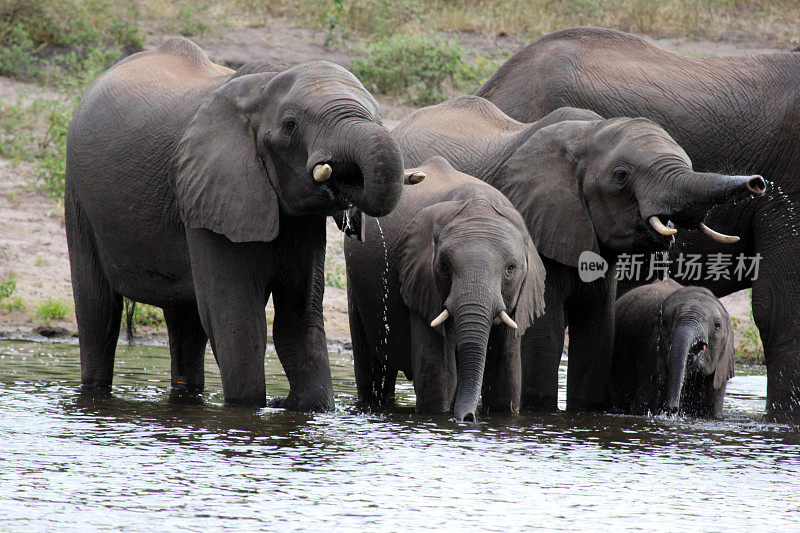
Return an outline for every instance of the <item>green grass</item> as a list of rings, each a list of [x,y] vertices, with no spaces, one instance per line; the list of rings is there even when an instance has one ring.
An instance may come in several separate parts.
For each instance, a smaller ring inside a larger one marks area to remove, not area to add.
[[[0,301],[0,312],[7,313],[18,311],[24,311],[26,307],[21,297],[13,297],[1,300]]]
[[[7,275],[5,279],[0,283],[0,301],[1,301],[12,296],[16,290],[16,286],[17,282],[15,275],[12,273]]]
[[[69,306],[64,301],[49,298],[39,303],[35,308],[35,316],[40,320],[46,324],[50,324],[51,320],[60,320],[65,318],[69,311]]]
[[[341,254],[343,246],[342,242],[338,242],[328,246],[327,250],[324,270],[325,274],[325,286],[341,289],[346,289],[346,269],[343,258]]]
[[[792,43],[798,38],[796,30],[800,17],[800,3],[795,0],[637,0],[342,0],[251,0],[246,3],[253,11],[283,16],[325,31],[327,41],[347,39],[353,34],[377,38],[399,33],[429,35],[433,32],[477,32],[487,35],[512,35],[525,40],[535,39],[545,34],[565,27],[583,25],[611,27],[625,31],[669,37],[695,37],[718,38],[730,32],[745,33],[763,37],[768,32],[776,38]]]

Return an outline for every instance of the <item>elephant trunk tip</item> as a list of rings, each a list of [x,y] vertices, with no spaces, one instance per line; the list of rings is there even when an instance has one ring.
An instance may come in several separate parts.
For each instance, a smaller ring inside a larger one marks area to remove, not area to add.
[[[760,195],[765,192],[767,187],[766,182],[762,176],[758,175],[753,175],[747,182],[746,186],[749,191],[754,194]]]
[[[458,421],[473,424],[476,422],[476,417],[474,411],[467,411],[466,413],[458,414],[457,413],[456,417]]]

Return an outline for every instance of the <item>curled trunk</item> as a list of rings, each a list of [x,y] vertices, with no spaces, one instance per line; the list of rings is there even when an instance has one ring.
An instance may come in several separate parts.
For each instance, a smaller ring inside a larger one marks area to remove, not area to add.
[[[347,166],[353,169],[337,169],[334,164],[331,180],[334,184],[349,201],[368,215],[375,217],[384,216],[393,210],[400,198],[404,176],[403,160],[399,147],[386,129],[378,124],[366,121],[361,121],[343,126],[338,138],[339,146],[334,151],[339,153]]]

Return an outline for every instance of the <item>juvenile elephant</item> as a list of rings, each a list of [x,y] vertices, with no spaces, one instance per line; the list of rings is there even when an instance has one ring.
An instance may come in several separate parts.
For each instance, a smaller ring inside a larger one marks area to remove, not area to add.
[[[518,410],[520,401],[520,334],[543,312],[544,268],[520,216],[502,193],[474,178],[456,171],[442,158],[432,158],[413,171],[428,175],[421,184],[405,188],[396,210],[379,220],[362,217],[364,241],[345,239],[350,320],[358,398],[368,404],[382,404],[392,400],[398,370],[414,382],[418,411],[438,414],[453,409],[458,420],[474,421],[479,396],[485,409]]]
[[[196,45],[185,39],[173,39],[156,49],[131,56],[108,70],[86,91],[74,115],[68,136],[65,217],[81,353],[81,380],[84,387],[110,387],[123,297],[163,307],[170,343],[173,389],[196,391],[203,389],[203,356],[208,337],[221,371],[225,403],[265,406],[264,360],[266,341],[265,305],[271,293],[275,307],[274,337],[276,349],[291,387],[283,406],[296,409],[331,409],[333,398],[321,309],[324,281],[325,217],[353,204],[374,217],[388,214],[400,198],[404,168],[398,147],[380,123],[378,105],[357,79],[341,67],[325,62],[313,62],[278,71],[255,61],[236,72],[212,63]]]
[[[702,417],[721,417],[727,381],[734,375],[734,336],[729,315],[719,300],[706,288],[691,286],[683,287],[672,279],[666,279],[633,289],[618,299],[616,305],[614,358],[608,399],[612,409],[633,414],[679,413]]]
[[[711,211],[707,222],[719,230],[741,236],[741,241],[727,248],[708,242],[696,231],[680,232],[674,251],[701,255],[706,264],[714,254],[723,252],[761,258],[756,279],[751,276],[699,280],[676,276],[677,281],[702,285],[721,296],[752,286],[753,313],[763,341],[768,375],[767,408],[771,411],[800,411],[800,290],[800,241],[797,237],[800,220],[800,130],[800,53],[788,52],[738,57],[684,57],[666,51],[636,36],[601,28],[573,28],[552,33],[522,49],[501,66],[476,94],[490,100],[511,117],[529,123],[562,106],[577,106],[594,110],[605,117],[644,116],[656,121],[687,151],[697,170],[763,174],[775,183],[771,194],[738,202],[730,202]]]
[[[402,149],[406,164],[414,165],[433,155],[444,155],[456,169],[468,173],[496,187],[510,199],[523,218],[546,268],[545,313],[525,334],[522,343],[522,406],[540,409],[556,409],[559,360],[562,354],[565,328],[569,326],[569,361],[567,387],[567,408],[602,409],[605,403],[613,349],[614,307],[616,296],[615,266],[618,254],[667,249],[676,230],[664,224],[670,219],[683,228],[698,227],[716,239],[730,240],[702,224],[709,208],[732,197],[763,193],[766,184],[760,176],[733,176],[693,172],[689,157],[662,128],[644,118],[601,119],[591,111],[568,108],[556,110],[536,123],[525,125],[507,117],[494,105],[479,97],[464,97],[416,111],[392,131]],[[604,277],[588,283],[581,281],[578,266],[584,251],[600,255],[609,266]]]

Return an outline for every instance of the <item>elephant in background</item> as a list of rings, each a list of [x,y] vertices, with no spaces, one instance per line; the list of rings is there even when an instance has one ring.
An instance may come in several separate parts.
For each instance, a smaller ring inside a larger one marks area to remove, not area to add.
[[[281,406],[304,410],[331,409],[334,403],[322,316],[324,282],[325,218],[354,204],[372,217],[388,214],[399,200],[404,179],[400,149],[380,123],[378,104],[350,72],[328,62],[311,62],[278,71],[256,60],[235,72],[211,62],[197,45],[185,39],[172,39],[156,49],[129,56],[98,78],[83,96],[70,126],[67,154],[65,218],[81,354],[81,381],[84,388],[110,388],[123,297],[163,308],[170,342],[173,390],[195,392],[204,388],[203,357],[208,338],[219,366],[226,404],[266,405],[264,358],[267,338],[265,306],[271,294],[275,305],[274,337],[277,352],[291,387]]]
[[[414,382],[418,412],[441,413],[453,409],[457,420],[475,421],[479,397],[485,409],[515,411],[520,406],[520,336],[543,311],[544,268],[520,215],[503,195],[491,186],[453,169],[442,157],[435,157],[409,172],[426,174],[423,183],[405,188],[396,210],[379,220],[362,217],[360,232],[365,240],[345,239],[350,323],[359,401],[378,406],[392,401],[398,370]]]
[[[524,48],[502,65],[476,94],[488,99],[513,118],[529,123],[562,106],[577,106],[590,109],[606,117],[645,116],[658,123],[686,150],[697,170],[761,174],[773,181],[772,194],[722,205],[709,212],[708,224],[722,231],[741,236],[741,241],[727,248],[706,241],[698,231],[681,232],[671,254],[674,268],[679,253],[701,254],[706,264],[714,254],[723,252],[761,258],[757,278],[702,280],[676,276],[678,282],[706,286],[719,297],[751,286],[754,317],[763,341],[768,376],[767,409],[772,412],[800,410],[800,241],[797,237],[800,215],[796,206],[800,200],[800,55],[796,51],[740,57],[684,57],[665,51],[638,37],[617,31],[597,28],[573,28],[550,34]]]
[[[628,292],[617,300],[616,307],[614,356],[609,394],[609,405],[614,410],[632,414],[678,413],[707,418],[721,416],[727,381],[734,375],[734,334],[729,315],[722,304],[708,289],[694,286],[683,287],[673,280],[667,279],[641,286]]]
[[[521,214],[546,268],[545,313],[525,334],[522,341],[522,407],[550,410],[557,409],[558,371],[567,325],[570,334],[567,388],[567,408],[599,410],[605,407],[614,343],[614,306],[616,299],[615,266],[619,253],[636,253],[668,249],[677,230],[666,226],[669,219],[682,228],[698,227],[714,239],[731,240],[702,224],[710,208],[731,198],[763,193],[766,184],[760,176],[731,176],[693,171],[690,158],[660,126],[645,118],[620,118],[604,120],[593,112],[571,108],[558,109],[532,125],[513,121],[489,101],[472,95],[418,110],[391,131],[402,149],[406,164],[413,165],[435,155],[445,156],[457,170],[471,174],[502,191]],[[578,267],[582,253],[591,252],[609,264],[605,276],[588,283],[581,280]]]

